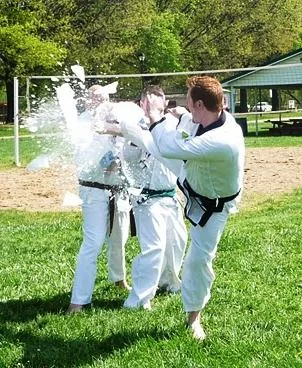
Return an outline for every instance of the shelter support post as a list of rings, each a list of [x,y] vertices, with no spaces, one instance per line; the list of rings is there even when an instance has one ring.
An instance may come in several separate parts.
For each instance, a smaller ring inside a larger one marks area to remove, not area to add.
[[[235,113],[235,107],[236,93],[235,88],[231,87],[230,90],[230,111],[231,113]]]

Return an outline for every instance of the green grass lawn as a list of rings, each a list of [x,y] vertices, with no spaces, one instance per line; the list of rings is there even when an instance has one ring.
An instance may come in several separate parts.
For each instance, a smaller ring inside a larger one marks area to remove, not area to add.
[[[284,135],[279,136],[275,135],[272,135],[269,129],[272,128],[271,124],[263,122],[269,117],[265,117],[265,120],[263,117],[258,123],[258,135],[256,135],[256,125],[255,121],[250,118],[247,125],[248,130],[248,134],[245,138],[245,142],[247,147],[281,147],[298,146],[302,146],[302,136]]]
[[[245,138],[245,144],[247,148],[264,147],[289,147],[302,146],[302,136],[270,136],[266,134],[262,134],[256,137],[253,133],[249,133]]]
[[[39,142],[39,138],[35,137],[20,137],[19,142],[19,152],[21,164],[23,166],[25,166],[41,152],[41,150]],[[14,139],[0,139],[0,169],[10,168],[15,166],[14,151]]]
[[[302,268],[301,237],[302,189],[294,193],[267,201],[255,209],[246,209],[230,219],[220,245],[215,264],[216,278],[211,299],[204,312],[203,320],[208,337],[202,344],[192,340],[184,326],[185,317],[179,295],[162,294],[155,297],[152,311],[130,311],[120,308],[127,294],[110,285],[107,280],[106,259],[104,249],[99,261],[99,269],[94,296],[94,308],[84,313],[70,316],[63,314],[68,306],[76,256],[81,240],[81,215],[77,213],[29,213],[14,211],[0,211],[0,247],[1,251],[0,266],[1,273],[0,284],[0,367],[147,367],[262,368],[297,368],[302,366]],[[128,241],[126,250],[129,275],[131,261],[138,251],[138,244],[135,237]]]
[[[94,296],[94,308],[82,314],[69,316],[64,313],[68,305],[76,256],[81,240],[81,215],[77,213],[29,213],[18,211],[0,211],[0,367],[105,367],[135,367],[246,368],[289,368],[302,367],[302,274],[301,237],[302,189],[293,194],[266,201],[254,208],[246,208],[230,219],[220,245],[215,265],[216,278],[211,299],[204,313],[203,319],[208,338],[203,344],[193,341],[184,327],[185,318],[179,295],[160,294],[154,299],[152,312],[128,311],[121,308],[126,293],[111,286],[107,281],[106,258],[104,250],[99,260],[99,269]],[[255,136],[255,127],[252,121],[248,126],[249,132],[245,140],[247,147],[269,147],[302,146],[302,137],[288,136],[269,136],[265,122],[259,122],[259,135]],[[20,156],[23,167],[41,152],[39,137],[24,137],[22,132],[20,139]],[[0,139],[0,169],[14,167],[14,139]],[[135,237],[127,242],[127,267],[130,276],[131,261],[140,249]],[[0,138],[9,136],[12,132],[0,130]]]
[[[14,126],[11,124],[3,124],[5,125],[0,125],[0,137],[13,136],[14,136]],[[19,136],[26,135],[30,134],[28,130],[28,129],[21,127],[23,128],[19,128]]]

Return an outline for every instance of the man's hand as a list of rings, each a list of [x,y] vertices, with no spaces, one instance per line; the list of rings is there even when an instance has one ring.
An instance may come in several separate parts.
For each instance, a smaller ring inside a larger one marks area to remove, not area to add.
[[[178,119],[179,119],[180,116],[184,114],[188,113],[188,111],[185,107],[179,106],[175,107],[170,109],[168,109],[168,113],[172,114],[172,115]]]
[[[94,130],[99,134],[104,134],[118,136],[122,136],[121,129],[119,125],[119,124],[114,123],[102,122],[97,122],[94,126]]]
[[[165,104],[165,100],[164,96],[158,96],[154,94],[148,94],[144,100],[142,104],[143,105],[142,107],[149,118],[151,123],[157,122],[158,121],[164,116]]]

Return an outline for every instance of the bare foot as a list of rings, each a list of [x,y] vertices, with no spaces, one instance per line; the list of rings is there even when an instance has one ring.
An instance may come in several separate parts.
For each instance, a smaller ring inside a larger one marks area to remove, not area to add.
[[[88,309],[92,307],[92,304],[90,303],[82,305],[80,304],[75,304],[71,303],[68,308],[66,312],[66,314],[71,314],[81,312]]]
[[[66,312],[67,314],[71,314],[81,312],[83,311],[83,305],[79,304],[73,304],[71,303],[68,308]]]
[[[124,302],[123,307],[123,308],[128,309],[137,310],[141,308],[147,311],[151,311],[152,307],[151,308],[151,303],[152,302],[148,301],[142,304],[138,304],[134,305],[128,302],[128,299]]]
[[[188,328],[192,331],[192,334],[193,338],[198,339],[196,340],[203,341],[206,337],[206,335],[200,322],[200,312],[193,311],[195,312],[189,312],[188,315],[188,320],[187,324]]]
[[[117,287],[125,289],[130,291],[131,289],[131,288],[128,284],[126,280],[121,280],[116,282],[115,281],[115,286],[117,286]]]

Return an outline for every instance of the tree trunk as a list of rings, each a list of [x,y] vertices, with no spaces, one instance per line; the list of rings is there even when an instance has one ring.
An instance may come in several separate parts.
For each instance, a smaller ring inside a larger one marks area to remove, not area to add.
[[[7,103],[7,110],[6,123],[13,123],[14,121],[14,84],[13,79],[9,78],[5,80],[6,85]]]

